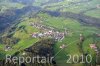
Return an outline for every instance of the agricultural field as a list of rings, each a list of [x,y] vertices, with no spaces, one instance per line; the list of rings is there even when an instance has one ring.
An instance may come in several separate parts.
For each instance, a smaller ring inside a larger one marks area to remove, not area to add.
[[[83,44],[83,49],[84,53],[87,53],[87,51],[92,54],[93,53],[93,49],[92,51],[90,47],[89,49],[89,44],[91,44],[92,43],[94,39],[93,40],[94,36],[93,38],[91,35],[92,35],[96,32],[100,33],[98,28],[97,30],[95,27],[90,28],[92,27],[90,26],[91,27],[85,26],[81,24],[76,20],[67,18],[57,17],[53,17],[46,14],[39,14],[40,17],[43,17],[42,22],[47,25],[50,26],[51,26],[61,31],[65,30],[64,29],[64,28],[68,29],[69,33],[69,35],[64,38],[65,39],[60,42],[56,42],[58,43],[54,46],[55,53],[60,50],[60,45],[64,44],[68,45],[68,44],[72,43],[72,44],[68,46],[65,50],[62,51],[64,52],[59,53],[56,58],[57,58],[58,62],[58,64],[62,64],[61,65],[65,63],[66,61],[66,57],[67,59],[66,55],[68,54],[75,55],[76,54],[80,55],[83,53],[81,52],[80,51],[77,44],[79,40],[79,34],[81,34],[81,33],[86,37],[91,36],[85,40]],[[98,42],[100,39],[100,38],[97,40]],[[99,46],[100,41],[98,44]],[[66,63],[64,66],[67,65]],[[80,64],[78,65],[80,66]]]
[[[17,63],[14,65],[18,66],[27,66],[99,66],[100,64],[100,18],[100,1],[98,0],[28,0],[30,1],[24,0],[0,0],[0,66],[14,66],[11,60],[11,63],[5,63],[7,64],[2,63],[6,60],[6,55],[11,55],[13,59],[13,57],[19,57],[21,56],[28,57],[36,56],[51,57],[49,58],[53,57],[53,60],[50,62],[52,63],[38,63],[35,59],[35,63],[26,63],[24,62],[20,65]]]

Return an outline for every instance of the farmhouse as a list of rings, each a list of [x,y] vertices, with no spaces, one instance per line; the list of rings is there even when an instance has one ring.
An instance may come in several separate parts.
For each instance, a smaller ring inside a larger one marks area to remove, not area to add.
[[[100,9],[100,4],[97,4],[97,8]]]
[[[67,47],[65,44],[64,44],[59,47],[62,49],[63,49]]]
[[[81,42],[85,40],[84,39],[83,34],[80,34],[80,40]]]
[[[97,34],[98,37],[100,37],[100,34]]]
[[[12,48],[9,46],[5,46],[4,50],[7,51],[11,50]]]
[[[95,45],[97,44],[90,44],[90,48],[94,50],[98,55],[99,51],[99,50],[97,46]]]

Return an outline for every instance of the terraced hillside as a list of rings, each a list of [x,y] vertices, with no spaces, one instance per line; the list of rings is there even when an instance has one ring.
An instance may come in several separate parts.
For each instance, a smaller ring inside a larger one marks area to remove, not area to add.
[[[6,55],[9,54],[13,56],[23,56],[25,57],[35,55],[33,56],[38,55],[47,57],[49,54],[50,58],[52,56],[54,57],[52,61],[52,63],[42,64],[37,63],[37,62],[34,64],[30,63],[28,64],[24,63],[25,65],[26,66],[99,66],[100,64],[100,39],[100,1],[98,0],[0,0],[0,66],[13,66],[15,65],[12,63],[10,64],[11,63],[4,64],[5,58]],[[15,64],[16,66],[20,66],[17,64]],[[92,56],[92,60],[91,58]]]

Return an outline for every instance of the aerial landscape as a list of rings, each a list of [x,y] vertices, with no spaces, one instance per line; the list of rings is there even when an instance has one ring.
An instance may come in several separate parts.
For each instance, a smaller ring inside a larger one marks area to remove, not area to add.
[[[100,0],[0,0],[0,66],[100,66]]]

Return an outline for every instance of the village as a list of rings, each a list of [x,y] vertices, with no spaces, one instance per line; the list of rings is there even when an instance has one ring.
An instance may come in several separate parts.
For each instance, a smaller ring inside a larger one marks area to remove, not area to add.
[[[35,32],[30,35],[34,38],[52,38],[56,40],[57,41],[62,41],[65,37],[66,36],[68,35],[68,31],[64,30],[66,31],[62,32],[58,31],[53,28],[48,26],[48,27],[37,22],[38,23],[34,22],[33,24],[32,22],[30,25],[43,31],[41,32]]]
[[[34,38],[41,38],[39,39],[46,38],[52,38],[56,40],[54,41],[58,41],[62,42],[62,40],[66,37],[64,36],[68,36],[69,35],[69,31],[65,29],[63,32],[61,32],[52,27],[44,25],[39,22],[32,22],[28,25],[31,26],[34,28],[36,28],[42,31],[38,32],[35,32],[30,34],[31,37]],[[97,44],[90,44],[90,48],[94,50],[97,54],[99,54],[99,50],[96,45]],[[84,41],[84,37],[83,34],[80,34],[80,40],[79,38],[80,42],[82,42]],[[10,46],[5,46],[4,50],[5,48],[5,51],[13,50],[12,49]],[[66,45],[61,45],[60,48],[62,48]],[[100,34],[96,34],[96,36],[100,37]]]
[[[41,38],[39,39],[48,38],[52,38],[56,41],[58,41],[62,42],[62,41],[65,37],[69,35],[69,31],[65,29],[64,31],[60,31],[52,27],[44,25],[38,22],[33,22],[29,23],[29,26],[33,26],[31,27],[36,28],[40,30],[39,32],[34,32],[29,35],[33,38]],[[96,53],[97,64],[99,64],[99,60],[98,59],[100,56],[100,50],[96,43],[91,43],[90,45],[89,43],[89,47]],[[81,44],[82,45],[85,39],[85,36],[83,34],[79,34],[79,43],[80,43],[79,47],[79,49],[80,47],[82,51],[83,50],[81,46],[80,46]],[[6,45],[4,49],[6,52],[14,49],[13,48],[13,47]],[[64,44],[62,44],[59,46],[60,50],[62,50],[69,47],[68,46],[68,45]],[[23,56],[27,55],[27,52],[25,51],[23,51],[21,55]],[[100,37],[100,34],[96,33],[95,35],[98,37]],[[54,56],[55,58],[58,54],[57,52],[57,54]],[[70,46],[72,44],[69,43]],[[60,53],[62,51],[58,52]],[[33,47],[33,46],[32,45],[32,47]],[[28,50],[29,50],[29,49],[28,48]],[[28,51],[28,53],[29,53],[29,52]]]

